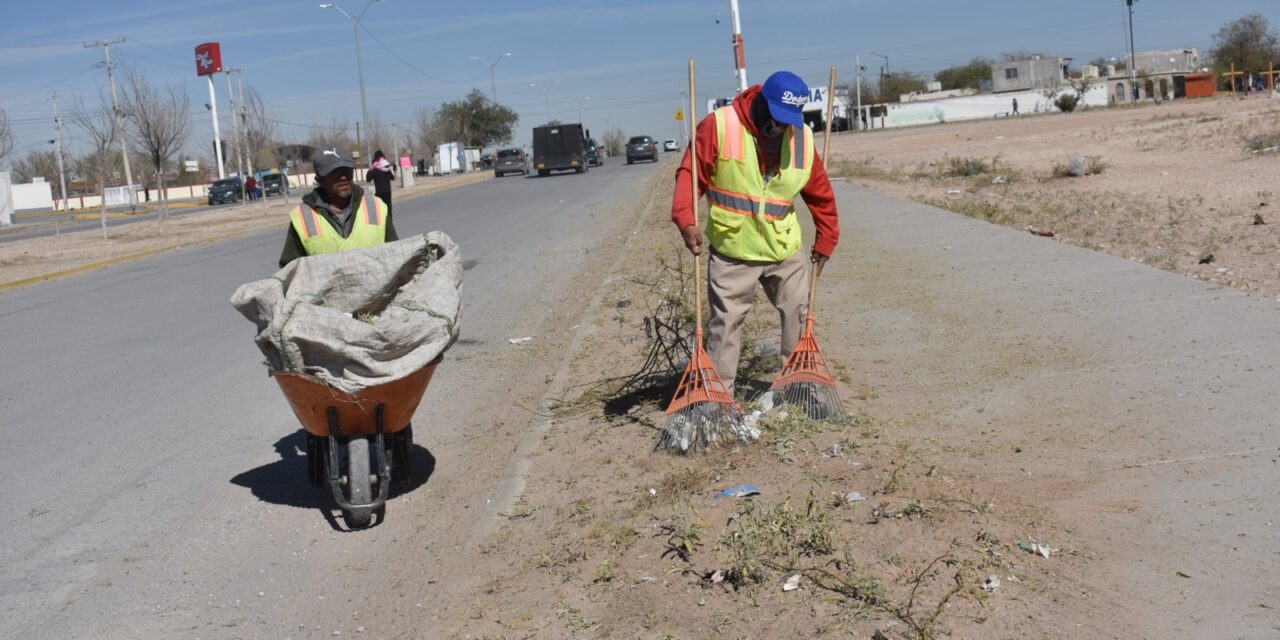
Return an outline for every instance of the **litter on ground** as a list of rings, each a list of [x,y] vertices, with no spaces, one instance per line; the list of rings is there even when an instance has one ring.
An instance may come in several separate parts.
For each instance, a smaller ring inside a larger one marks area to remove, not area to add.
[[[762,494],[754,484],[744,484],[725,489],[714,496],[717,498],[732,498],[743,497]]]

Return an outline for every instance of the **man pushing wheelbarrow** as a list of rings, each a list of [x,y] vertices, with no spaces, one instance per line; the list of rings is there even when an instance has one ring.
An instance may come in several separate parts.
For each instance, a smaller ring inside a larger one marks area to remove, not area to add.
[[[230,302],[258,327],[256,342],[265,356],[270,375],[276,380],[306,433],[309,480],[316,487],[328,486],[351,528],[366,527],[386,503],[392,479],[408,479],[414,414],[443,354],[457,338],[461,303],[462,266],[459,248],[446,234],[434,232],[397,241],[385,204],[352,185],[353,164],[344,150],[331,147],[317,150],[315,159],[318,187],[290,212],[289,234],[280,262],[283,268],[269,278],[240,286]]]

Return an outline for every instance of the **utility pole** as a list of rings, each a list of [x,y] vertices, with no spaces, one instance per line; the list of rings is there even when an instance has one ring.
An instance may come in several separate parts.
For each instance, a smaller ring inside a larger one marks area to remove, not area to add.
[[[54,142],[58,147],[58,178],[63,185],[63,209],[67,209],[67,173],[63,168],[63,119],[59,118],[58,113],[58,93],[55,92],[50,100],[54,103]],[[58,216],[54,215],[54,234],[59,233],[58,226]]]
[[[242,79],[242,70],[236,67],[235,71],[237,78],[237,83],[240,100],[240,112],[241,126],[245,129],[246,133],[245,138],[248,139],[247,114],[247,109],[244,95]],[[247,149],[244,154],[246,161],[246,167],[251,175],[255,173],[253,149]],[[262,199],[265,207],[265,198]]]
[[[889,59],[887,55],[877,53],[873,51],[872,54],[873,55],[883,58],[884,63],[880,71],[879,85],[877,89],[878,97],[881,103],[887,102],[883,94],[883,82],[886,76],[891,76],[891,72],[889,70]]]
[[[862,107],[861,84],[861,72],[863,68],[860,64],[860,56],[855,54],[856,94],[856,105],[855,130],[862,130]]]
[[[233,129],[233,137],[236,150],[237,172],[241,183],[242,199],[242,203],[245,195],[245,186],[244,165],[241,141],[239,131],[235,106],[235,98],[232,87],[231,78],[231,73],[239,69],[227,68],[224,70],[226,78],[230,113]]]
[[[124,133],[121,111],[118,104],[117,92],[114,84],[113,71],[113,65],[110,58],[109,45],[125,42],[125,38],[121,37],[111,40],[101,40],[83,43],[84,48],[89,48],[101,46],[104,53],[104,65],[107,71],[111,94],[116,129],[119,133],[123,161],[126,177],[128,197],[131,211],[136,210],[136,194],[134,194],[130,163],[128,155],[127,137]],[[105,194],[102,195],[105,201]]]
[[[735,73],[737,81],[737,90],[740,94],[748,88],[745,61],[744,41],[741,33],[740,14],[738,0],[730,0],[730,9],[733,34],[732,42],[735,67]]]
[[[1131,90],[1132,90],[1133,102],[1137,102],[1139,98],[1139,92],[1136,83],[1136,53],[1134,44],[1133,25],[1133,4],[1136,0],[1125,0],[1127,6],[1129,43],[1129,71]]]

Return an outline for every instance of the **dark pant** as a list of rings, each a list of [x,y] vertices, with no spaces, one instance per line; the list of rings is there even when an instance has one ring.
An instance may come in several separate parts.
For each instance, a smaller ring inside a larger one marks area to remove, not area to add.
[[[392,208],[392,197],[390,192],[386,192],[384,193],[375,193],[376,197],[380,199],[386,204],[387,208],[388,215],[390,215]]]

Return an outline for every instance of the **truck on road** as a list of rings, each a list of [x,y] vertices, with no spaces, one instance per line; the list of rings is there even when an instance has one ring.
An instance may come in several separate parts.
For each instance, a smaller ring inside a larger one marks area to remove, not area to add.
[[[533,131],[533,166],[537,171],[539,176],[548,176],[551,171],[572,169],[578,173],[585,173],[588,169],[587,163],[586,144],[588,137],[581,124],[559,124],[536,127]]]

